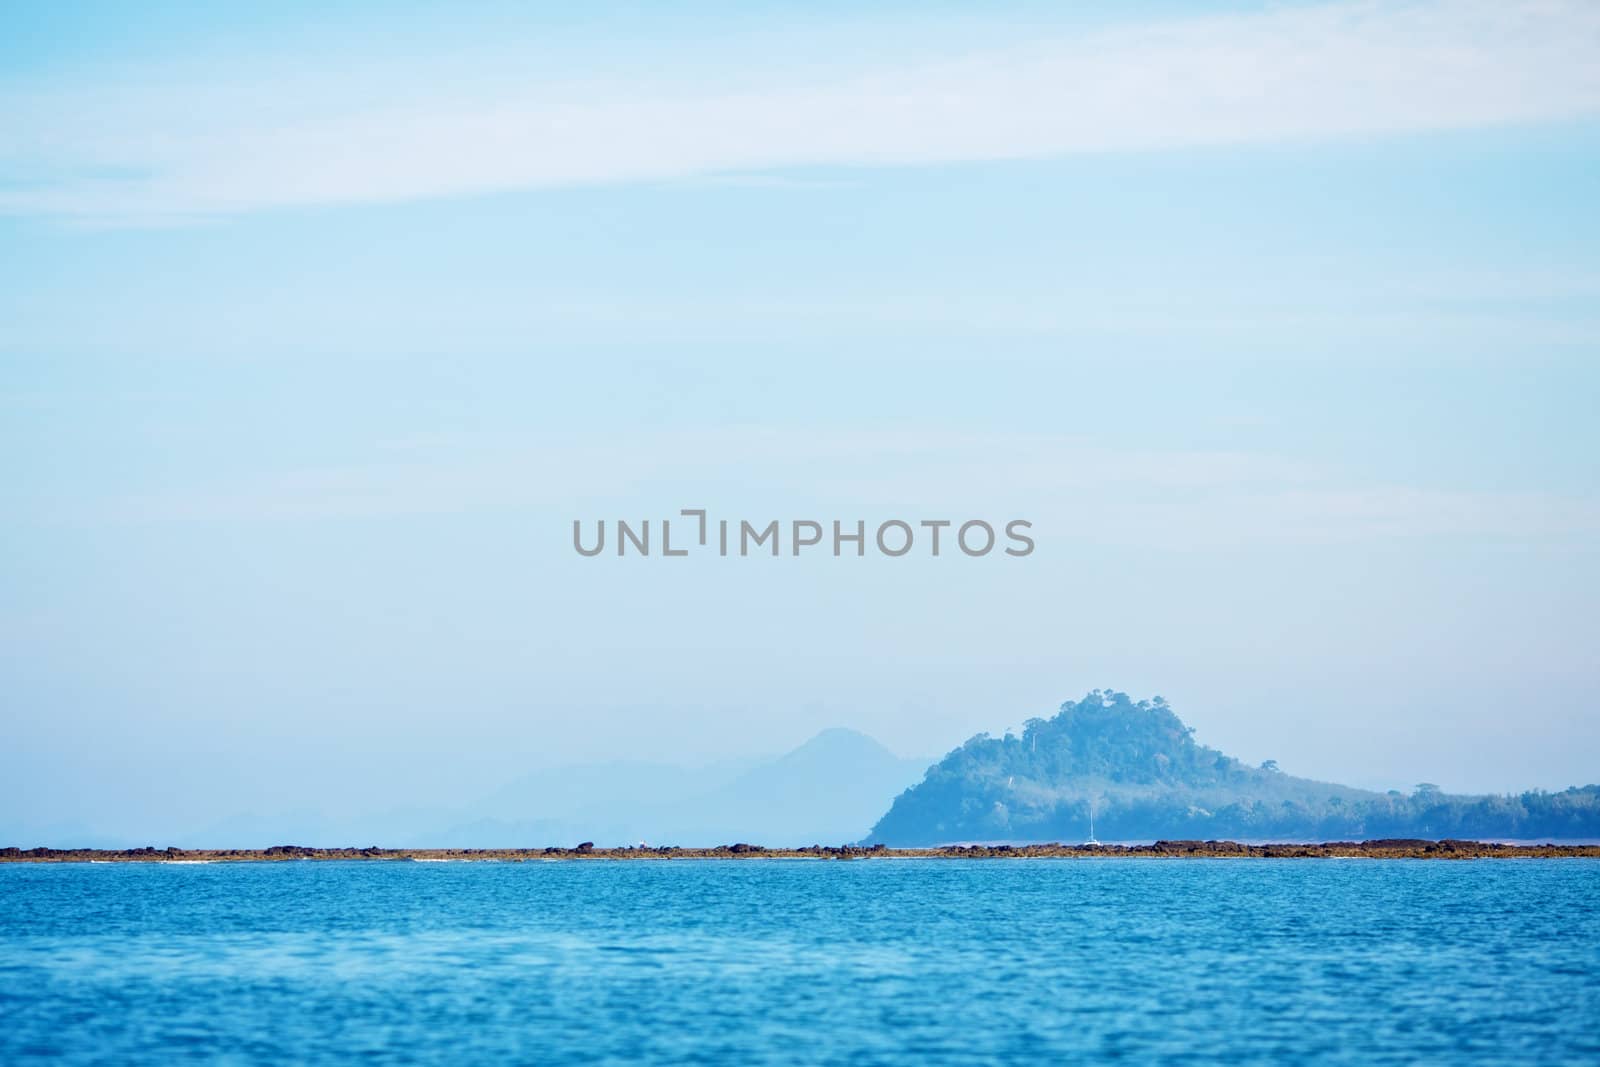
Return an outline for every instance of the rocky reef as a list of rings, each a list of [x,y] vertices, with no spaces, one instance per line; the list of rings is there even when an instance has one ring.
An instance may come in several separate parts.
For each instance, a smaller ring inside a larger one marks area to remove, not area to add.
[[[1405,838],[1299,844],[1247,844],[1230,841],[1165,840],[1139,845],[993,844],[954,845],[926,848],[889,848],[885,846],[822,846],[776,849],[741,842],[708,848],[652,847],[598,848],[588,841],[572,848],[448,849],[320,848],[285,844],[260,850],[145,848],[117,850],[0,847],[0,862],[189,862],[378,861],[655,861],[725,859],[783,859],[862,860],[874,859],[1207,858],[1265,859],[1308,858],[1434,859],[1438,860],[1579,857],[1600,858],[1600,845],[1508,844],[1450,839],[1434,840]]]

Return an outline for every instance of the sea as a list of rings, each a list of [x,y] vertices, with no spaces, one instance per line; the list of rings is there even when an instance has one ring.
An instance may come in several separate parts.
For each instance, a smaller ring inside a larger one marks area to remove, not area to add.
[[[0,864],[0,1063],[824,1064],[1024,1063],[1600,1063],[1600,861],[1591,859],[1434,861],[1087,858],[1020,860],[774,860]]]

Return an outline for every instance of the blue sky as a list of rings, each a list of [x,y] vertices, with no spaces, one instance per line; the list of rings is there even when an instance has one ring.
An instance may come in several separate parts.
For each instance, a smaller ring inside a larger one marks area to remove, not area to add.
[[[695,759],[781,750],[830,725],[855,726],[907,754],[937,754],[978,730],[1000,731],[1097,685],[1165,695],[1208,743],[1303,774],[1386,787],[1427,779],[1453,789],[1555,788],[1600,779],[1595,691],[1600,370],[1600,16],[1589,4],[1412,3],[944,7],[936,5],[594,6],[566,19],[508,4],[461,17],[437,8],[33,6],[0,15],[0,681],[12,773],[0,787],[0,830],[76,821],[121,832],[188,825],[193,813],[438,804],[536,765],[613,757]],[[1040,546],[1027,561],[588,561],[567,547],[573,517],[657,517],[697,505],[734,518],[1030,517]]]

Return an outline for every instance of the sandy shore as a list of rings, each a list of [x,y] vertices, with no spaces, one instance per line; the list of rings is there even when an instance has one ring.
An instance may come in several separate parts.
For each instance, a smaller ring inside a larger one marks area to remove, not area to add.
[[[1359,842],[1330,842],[1318,844],[1244,844],[1228,841],[1159,841],[1149,845],[986,845],[909,848],[829,846],[777,849],[741,843],[710,848],[647,847],[601,848],[583,845],[574,848],[448,849],[318,848],[288,845],[259,850],[152,848],[115,850],[0,847],[0,862],[274,862],[294,860],[451,861],[662,861],[696,859],[825,859],[830,860],[1092,858],[1100,857],[1251,858],[1499,859],[1575,857],[1600,858],[1600,845],[1510,845],[1457,840],[1385,839]]]

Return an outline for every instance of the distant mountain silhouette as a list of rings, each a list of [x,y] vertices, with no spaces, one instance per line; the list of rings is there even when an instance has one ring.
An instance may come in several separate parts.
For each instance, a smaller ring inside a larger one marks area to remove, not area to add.
[[[1105,840],[1150,840],[1159,838],[1321,840],[1387,837],[1600,838],[1600,786],[1515,796],[1451,796],[1425,784],[1409,795],[1374,792],[1284,775],[1271,762],[1255,768],[1193,741],[1192,732],[1160,697],[1134,703],[1125,693],[1095,690],[1077,702],[1064,703],[1054,718],[1029,720],[1020,736],[975,736],[931,768],[923,781],[901,794],[864,841],[902,847],[966,841],[1079,841],[1088,837],[1092,804],[1095,836]]]
[[[641,763],[615,763],[561,768],[533,773],[497,791],[474,809],[478,817],[462,821],[435,837],[439,845],[454,847],[504,847],[511,843],[574,844],[583,840],[619,845],[645,841],[652,844],[711,845],[744,841],[773,846],[837,843],[860,838],[886,801],[922,775],[929,761],[899,758],[872,738],[850,729],[826,729],[789,753],[767,760],[728,762],[700,768]]]
[[[690,801],[673,814],[685,833],[694,827],[700,843],[740,840],[778,846],[844,842],[860,837],[888,798],[920,778],[929,766],[926,759],[900,759],[871,737],[849,729],[836,728],[823,731],[789,754],[751,769],[725,785]]]
[[[315,809],[259,813],[229,813],[197,827],[155,831],[151,837],[135,839],[103,834],[83,825],[61,825],[38,831],[0,827],[0,844],[100,847],[262,848],[285,842],[320,847],[448,847],[471,848],[572,846],[586,840],[608,847],[638,843],[710,846],[743,841],[771,846],[840,844],[863,836],[887,801],[922,776],[930,760],[899,758],[869,736],[847,729],[826,729],[790,752],[774,757],[735,759],[691,768],[663,763],[617,761],[540,769],[450,808],[409,808],[329,815]]]

